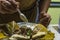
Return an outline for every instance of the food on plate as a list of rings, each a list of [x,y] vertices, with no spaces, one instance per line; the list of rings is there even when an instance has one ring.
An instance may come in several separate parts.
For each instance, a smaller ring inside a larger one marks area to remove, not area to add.
[[[35,23],[24,23],[23,21],[22,23],[16,23],[15,21],[13,21],[6,24],[5,26],[5,29],[0,28],[0,29],[4,30],[0,33],[0,39],[4,40],[3,39],[6,39],[6,40],[54,40],[54,33],[53,33],[47,30],[47,28],[44,27],[42,24],[35,24]],[[5,29],[8,31],[5,31]],[[2,33],[3,32],[3,33]],[[4,34],[4,35],[3,34]],[[2,35],[2,36],[1,36]],[[2,37],[2,38],[1,38]],[[6,38],[7,38],[7,39]]]

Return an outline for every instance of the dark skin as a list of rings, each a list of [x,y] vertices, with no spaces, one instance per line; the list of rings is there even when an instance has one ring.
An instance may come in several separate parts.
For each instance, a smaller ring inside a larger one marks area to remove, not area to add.
[[[43,0],[43,1],[42,0],[39,3],[40,14],[39,15],[41,15],[39,17],[40,22],[39,23],[43,24],[45,26],[47,27],[49,25],[51,18],[50,16],[47,12],[51,0]],[[17,12],[16,8],[19,8],[19,2],[17,2],[15,0],[10,0],[10,1],[9,0],[0,0],[0,3],[1,5],[0,6],[2,6],[3,8],[0,8],[0,12],[1,14],[8,14],[9,13],[9,14],[14,14],[15,12]],[[7,1],[9,1],[7,2]],[[8,2],[10,2],[8,3]],[[8,6],[10,6],[8,7]],[[11,7],[9,8],[9,7]],[[9,3],[10,3],[10,4]],[[11,11],[12,10],[12,11]]]
[[[40,23],[47,27],[49,24],[51,20],[51,17],[47,12],[50,5],[51,0],[42,0],[44,1],[41,0],[39,3],[40,11],[40,15],[39,20],[40,18]],[[41,7],[41,5],[42,5],[42,6]]]

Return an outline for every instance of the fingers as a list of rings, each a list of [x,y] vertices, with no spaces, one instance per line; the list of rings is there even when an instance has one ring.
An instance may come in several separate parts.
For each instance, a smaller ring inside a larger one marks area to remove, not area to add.
[[[1,3],[6,3],[11,4],[11,3],[5,0],[0,0]]]
[[[50,18],[51,17],[48,13],[44,12],[41,12],[40,15],[40,19],[46,17],[46,18]]]
[[[40,23],[47,27],[49,24],[51,20],[51,16],[47,13],[45,12],[41,12],[40,15]]]
[[[0,2],[3,2],[0,4],[6,5],[4,7],[8,6],[6,7],[11,9],[12,7],[12,9],[17,8],[19,8],[19,2],[17,2],[14,0],[5,0]]]
[[[19,8],[19,2],[17,2],[14,0],[9,0],[9,1],[14,7]]]
[[[2,8],[8,11],[11,11],[12,8],[13,10],[12,6],[7,3],[5,2],[7,1],[5,1],[1,3]]]
[[[4,2],[9,4],[10,5],[12,4],[8,1],[4,1]]]
[[[51,17],[49,16],[47,16],[45,17],[41,19],[40,18],[40,23],[44,25],[46,28],[48,26],[51,20]]]
[[[19,8],[19,2],[17,2],[14,0],[0,0],[0,13],[13,13],[17,11],[16,8]]]
[[[9,13],[9,9],[6,8],[7,2],[6,4],[6,0],[1,0],[0,3],[0,13],[4,14],[6,11],[8,11]],[[7,10],[5,11],[3,10]]]

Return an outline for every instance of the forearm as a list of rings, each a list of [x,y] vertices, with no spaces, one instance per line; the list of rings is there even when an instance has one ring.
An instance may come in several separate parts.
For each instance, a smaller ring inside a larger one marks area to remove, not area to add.
[[[41,0],[39,3],[39,10],[40,8],[39,13],[40,11],[39,17],[40,23],[47,27],[49,25],[51,18],[49,14],[47,14],[47,13],[50,3],[51,0]]]
[[[43,12],[41,11],[46,12],[47,12],[50,4],[51,0],[40,0],[39,5],[40,12]]]

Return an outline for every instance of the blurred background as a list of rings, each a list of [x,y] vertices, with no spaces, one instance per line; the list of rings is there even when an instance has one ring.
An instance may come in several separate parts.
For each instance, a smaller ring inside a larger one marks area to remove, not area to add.
[[[60,9],[60,0],[51,0],[50,8],[49,8],[48,12],[51,16],[52,19],[50,24],[53,25],[58,25],[59,21]]]

